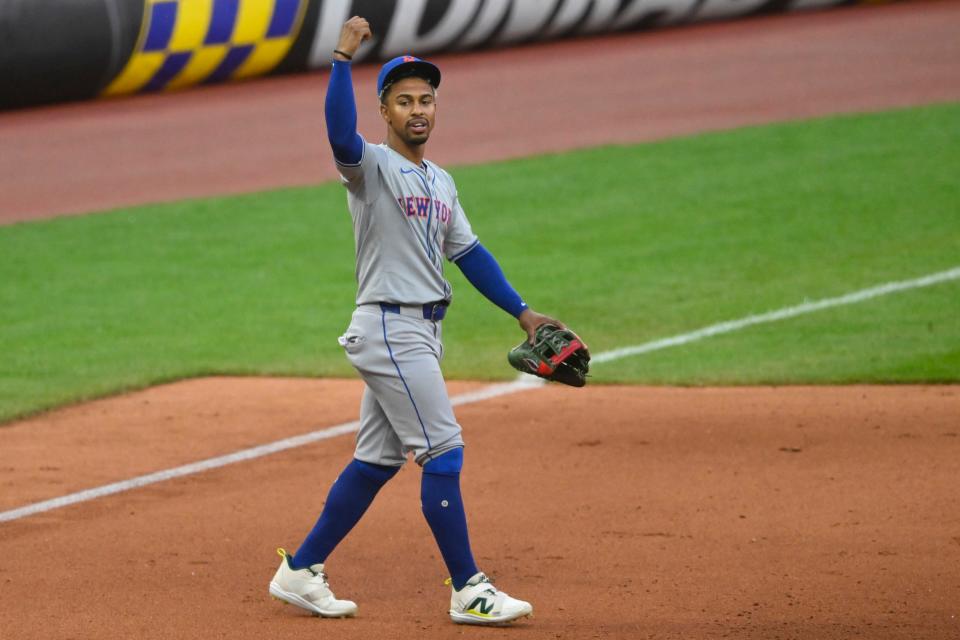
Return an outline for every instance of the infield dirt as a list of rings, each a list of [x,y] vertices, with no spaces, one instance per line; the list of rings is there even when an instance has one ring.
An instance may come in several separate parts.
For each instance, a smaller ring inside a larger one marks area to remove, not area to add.
[[[506,590],[535,603],[535,617],[510,632],[526,638],[953,638],[960,627],[960,501],[955,486],[960,473],[960,387],[704,388],[588,387],[581,390],[552,386],[458,408],[468,446],[463,483],[478,561]],[[445,572],[419,510],[419,472],[410,464],[383,490],[367,515],[327,564],[336,593],[359,602],[357,620],[320,620],[267,598],[266,586],[277,564],[274,547],[297,545],[323,503],[326,490],[352,452],[352,438],[343,436],[305,447],[0,525],[0,606],[5,638],[420,638],[477,637],[491,632],[455,627],[446,618]],[[354,418],[360,389],[353,381],[210,379],[178,383],[63,410],[0,429],[0,473],[4,508],[196,460]]]

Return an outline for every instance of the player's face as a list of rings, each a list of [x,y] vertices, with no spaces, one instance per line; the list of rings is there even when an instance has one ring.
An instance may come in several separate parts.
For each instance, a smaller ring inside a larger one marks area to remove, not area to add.
[[[425,79],[411,77],[400,80],[389,88],[386,101],[380,105],[381,115],[394,134],[407,144],[413,146],[425,144],[434,126],[436,109],[435,90]]]

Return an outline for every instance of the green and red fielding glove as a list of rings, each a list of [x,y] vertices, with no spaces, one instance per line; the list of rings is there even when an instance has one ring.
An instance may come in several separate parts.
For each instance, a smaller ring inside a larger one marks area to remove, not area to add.
[[[508,361],[517,370],[549,380],[577,387],[584,387],[589,369],[590,354],[588,348],[574,332],[568,329],[563,329],[551,324],[545,324],[537,327],[533,345],[526,340],[508,352]]]

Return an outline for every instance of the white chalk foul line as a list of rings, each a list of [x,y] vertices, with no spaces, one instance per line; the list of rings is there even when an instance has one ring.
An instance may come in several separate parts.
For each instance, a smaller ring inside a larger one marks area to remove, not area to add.
[[[748,316],[740,319],[718,323],[687,333],[642,344],[613,350],[601,353],[591,358],[591,363],[601,363],[671,347],[687,344],[704,338],[735,331],[754,325],[778,321],[830,308],[858,303],[889,294],[933,285],[953,280],[960,279],[960,266],[951,269],[910,280],[891,282],[847,294],[842,296],[810,302],[762,314]]]
[[[196,462],[73,493],[6,511],[0,512],[0,522],[10,521],[153,484],[269,455],[319,441],[354,432],[359,429],[359,421],[353,421],[307,433]],[[543,381],[536,377],[525,376],[513,382],[490,385],[477,390],[451,397],[451,402],[455,406],[478,402],[496,397],[543,386]]]
[[[85,490],[0,513],[0,522],[13,520],[145,486],[264,456],[355,431],[359,428],[359,421],[354,421],[259,446],[161,471]]]
[[[359,421],[353,421],[232,453],[58,497],[0,513],[0,522],[9,521],[149,485],[269,455],[319,441],[354,432],[359,428]],[[960,266],[952,269],[911,280],[892,282],[833,298],[829,298],[709,326],[698,330],[672,337],[595,354],[591,359],[591,363],[602,363],[688,343],[755,325],[782,320],[830,308],[857,303],[893,293],[930,286],[960,278]],[[529,376],[522,376],[514,382],[490,385],[475,391],[453,396],[450,400],[455,407],[544,386],[540,379]]]

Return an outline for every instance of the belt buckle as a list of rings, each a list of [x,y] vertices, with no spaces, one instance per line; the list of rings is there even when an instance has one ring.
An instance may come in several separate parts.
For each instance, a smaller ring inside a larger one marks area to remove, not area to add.
[[[440,302],[429,304],[429,320],[436,321],[443,318],[445,314],[445,309],[447,305]]]

